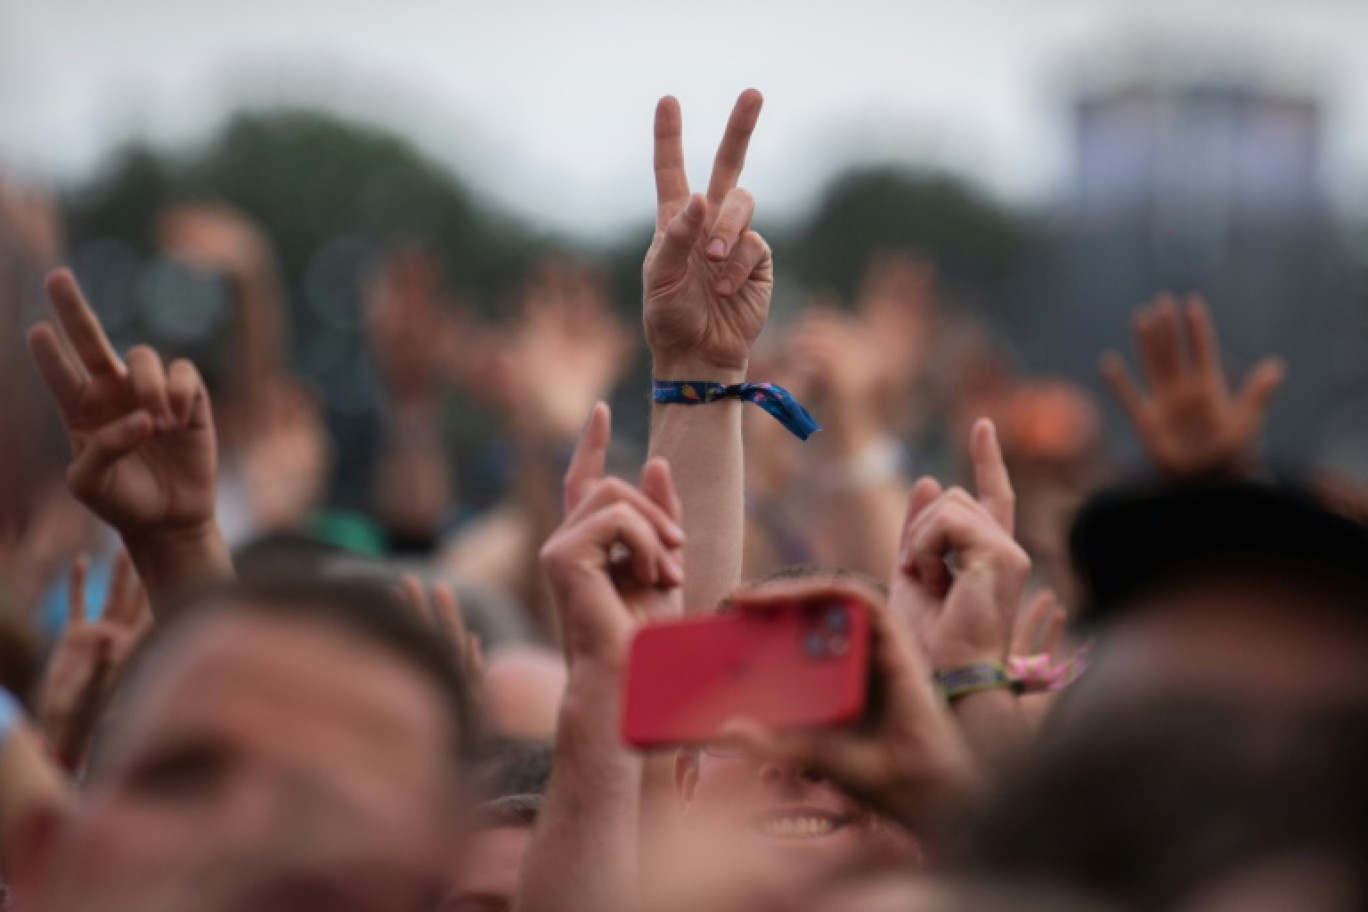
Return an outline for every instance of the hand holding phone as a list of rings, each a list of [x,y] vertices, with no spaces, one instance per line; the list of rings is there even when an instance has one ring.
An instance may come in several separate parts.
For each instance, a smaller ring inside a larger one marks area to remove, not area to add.
[[[852,593],[817,590],[808,595],[787,593],[777,598],[749,598],[718,615],[649,625],[637,631],[628,657],[622,729],[625,742],[643,748],[706,743],[720,739],[729,721],[746,719],[776,730],[847,725],[858,721],[864,712],[869,678],[870,621],[868,604]]]

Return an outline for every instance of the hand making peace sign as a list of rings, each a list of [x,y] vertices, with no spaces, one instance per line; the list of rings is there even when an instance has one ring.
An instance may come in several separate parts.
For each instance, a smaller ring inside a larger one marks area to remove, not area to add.
[[[59,269],[49,275],[46,288],[66,338],[65,342],[50,323],[40,322],[29,334],[30,352],[59,407],[74,453],[67,480],[74,496],[129,539],[156,533],[201,528],[214,522],[216,443],[208,396],[195,366],[186,360],[175,361],[167,368],[153,348],[137,346],[120,359],[69,270]]]
[[[658,204],[655,234],[643,267],[645,332],[661,379],[738,381],[744,377],[750,350],[766,322],[773,286],[773,266],[768,244],[750,227],[755,203],[749,191],[737,186],[763,100],[759,92],[749,88],[739,96],[718,149],[706,196],[690,192],[683,156],[681,111],[677,99],[665,96],[658,104],[655,116],[655,169]]]

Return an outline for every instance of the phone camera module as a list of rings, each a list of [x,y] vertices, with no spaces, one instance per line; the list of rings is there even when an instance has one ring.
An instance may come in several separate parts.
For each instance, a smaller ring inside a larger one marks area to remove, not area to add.
[[[836,606],[826,610],[823,620],[823,624],[828,630],[840,632],[844,632],[849,630],[850,620],[849,616],[845,608],[841,606]]]

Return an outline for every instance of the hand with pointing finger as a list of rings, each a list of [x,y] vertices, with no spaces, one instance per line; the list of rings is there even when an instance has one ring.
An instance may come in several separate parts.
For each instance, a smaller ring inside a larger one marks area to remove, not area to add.
[[[184,580],[222,571],[229,562],[215,523],[216,438],[207,391],[193,363],[178,359],[167,368],[153,349],[140,345],[120,359],[69,270],[57,269],[48,276],[47,290],[65,336],[65,342],[51,323],[41,322],[29,332],[29,350],[58,406],[74,453],[67,477],[71,494],[120,532],[155,603],[160,590]]]
[[[561,636],[573,676],[581,662],[602,669],[620,669],[631,636],[640,620],[682,614],[683,556],[684,533],[680,525],[681,506],[666,462],[656,458],[645,464],[638,487],[604,474],[610,435],[610,414],[607,405],[598,402],[579,441],[565,479],[565,520],[542,548],[541,560],[561,625]]]
[[[1030,559],[1012,537],[1015,497],[992,422],[985,419],[975,424],[971,444],[978,497],[956,487],[944,491],[936,480],[923,477],[914,488],[900,545],[898,563],[889,587],[891,604],[909,617],[935,669],[946,670],[981,663],[1004,663],[1009,655],[1018,609],[1030,569]]]
[[[737,382],[744,377],[750,350],[767,320],[773,284],[773,269],[769,246],[751,227],[755,199],[738,183],[763,100],[759,92],[750,88],[738,98],[719,147],[706,195],[690,192],[683,156],[681,111],[677,100],[670,96],[659,101],[655,117],[655,168],[657,192],[656,231],[644,263],[645,331],[661,379]]]

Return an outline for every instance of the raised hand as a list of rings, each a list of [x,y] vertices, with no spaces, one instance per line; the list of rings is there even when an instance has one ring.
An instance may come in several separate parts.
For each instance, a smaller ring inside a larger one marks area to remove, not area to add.
[[[146,345],[130,349],[126,361],[118,357],[69,270],[55,269],[48,277],[47,290],[70,347],[49,322],[38,323],[28,334],[29,348],[45,383],[57,403],[74,453],[66,476],[71,494],[119,531],[155,607],[179,585],[232,573],[231,560],[215,521],[216,438],[208,394],[193,363],[179,359],[166,368],[157,353]]]
[[[116,354],[69,270],[59,268],[49,275],[46,288],[72,350],[65,346],[52,325],[43,321],[28,334],[31,353],[60,410],[74,453],[67,480],[74,496],[127,537],[202,527],[214,519],[216,444],[208,396],[195,366],[185,359],[165,367],[157,353],[146,345],[130,349],[126,362]]]
[[[681,506],[665,461],[654,458],[643,469],[639,487],[603,474],[611,431],[609,408],[601,402],[595,406],[574,453],[565,480],[566,519],[541,550],[541,560],[561,624],[561,636],[573,671],[577,661],[587,660],[608,668],[620,668],[631,636],[640,620],[682,614],[684,532],[680,525]]]
[[[663,379],[697,379],[737,382],[744,376],[751,348],[767,320],[773,284],[773,269],[769,246],[750,226],[754,210],[754,197],[738,185],[748,146],[764,100],[758,91],[750,88],[739,96],[717,152],[706,196],[690,192],[683,155],[682,118],[677,99],[664,97],[657,106],[655,120],[656,230],[643,267],[645,297],[644,318],[646,337],[656,363],[656,374]]]
[[[893,607],[908,617],[936,670],[944,670],[981,663],[1004,663],[1009,655],[1018,609],[1030,568],[1029,558],[1013,538],[1015,497],[992,422],[984,419],[974,425],[971,443],[978,497],[956,487],[944,491],[936,480],[924,477],[914,486],[900,545],[898,563],[889,586]]]
[[[1255,466],[1257,441],[1263,427],[1269,401],[1283,380],[1285,369],[1280,359],[1266,358],[1253,369],[1237,392],[1231,391],[1222,366],[1220,344],[1206,303],[1199,296],[1190,296],[1181,306],[1172,295],[1163,294],[1134,314],[1133,329],[1142,368],[1151,395],[1145,395],[1131,375],[1122,357],[1114,351],[1103,355],[1101,371],[1131,421],[1151,462],[1169,477],[1246,474]]]
[[[115,562],[111,584],[103,609],[96,620],[87,620],[85,593],[87,559],[81,555],[73,564],[70,575],[68,620],[50,656],[38,699],[40,721],[48,746],[70,770],[78,770],[107,700],[128,657],[153,626],[147,596],[135,574],[127,554],[120,552]]]
[[[502,408],[518,433],[526,437],[550,439],[557,447],[577,434],[587,409],[610,393],[633,357],[634,336],[614,315],[604,280],[586,265],[552,259],[542,264],[525,288],[520,317],[504,338],[489,338],[478,387],[485,396]]]

